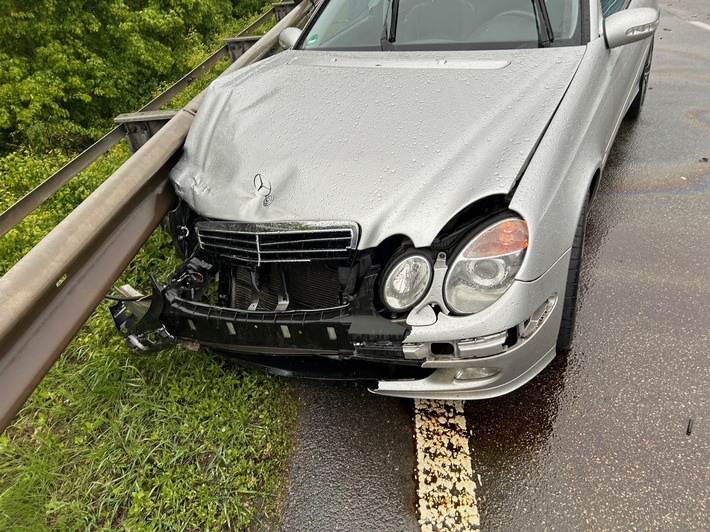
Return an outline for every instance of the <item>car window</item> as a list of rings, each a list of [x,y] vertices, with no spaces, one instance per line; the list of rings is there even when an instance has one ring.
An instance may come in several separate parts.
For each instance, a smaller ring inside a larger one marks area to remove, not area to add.
[[[580,7],[579,2],[567,0],[546,0],[547,11],[553,28],[555,38],[558,42],[573,39],[579,31]]]
[[[381,49],[383,36],[388,36],[394,47],[405,49],[456,49],[496,47],[536,46],[539,38],[538,25],[532,0],[329,0],[309,26],[300,47],[304,49]],[[579,44],[578,40],[565,42],[579,36],[579,0],[545,0],[557,45]],[[397,16],[392,16],[397,6]]]
[[[620,10],[625,7],[627,0],[601,0],[602,13],[604,17],[608,16]]]

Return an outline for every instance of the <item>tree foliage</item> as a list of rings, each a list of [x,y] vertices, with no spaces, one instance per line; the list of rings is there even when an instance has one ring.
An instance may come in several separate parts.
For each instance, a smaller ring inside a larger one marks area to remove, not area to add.
[[[8,151],[19,145],[40,149],[63,147],[71,149],[97,137],[117,114],[134,111],[151,97],[160,83],[178,78],[208,54],[236,23],[236,17],[248,16],[268,3],[263,0],[90,0],[0,0],[0,151]]]

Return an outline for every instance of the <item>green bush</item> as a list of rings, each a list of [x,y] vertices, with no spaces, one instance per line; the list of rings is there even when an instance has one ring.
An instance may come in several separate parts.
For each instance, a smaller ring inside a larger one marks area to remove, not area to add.
[[[61,148],[71,150],[99,137],[118,114],[137,110],[137,102],[147,102],[163,81],[178,79],[216,48],[220,38],[234,32],[240,17],[248,17],[269,3],[263,0],[235,1],[224,0],[32,0],[0,2],[0,150],[7,152],[22,146],[43,150]]]

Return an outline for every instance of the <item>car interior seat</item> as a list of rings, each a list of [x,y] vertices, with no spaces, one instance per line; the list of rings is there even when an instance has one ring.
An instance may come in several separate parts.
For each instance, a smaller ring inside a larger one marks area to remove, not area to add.
[[[519,0],[490,0],[482,4],[480,23],[470,35],[468,41],[473,42],[502,42],[535,41],[538,37],[537,23],[532,3]]]
[[[401,43],[426,41],[465,42],[475,27],[474,14],[474,9],[472,5],[464,0],[428,0],[414,5],[406,14],[398,29],[397,41]]]

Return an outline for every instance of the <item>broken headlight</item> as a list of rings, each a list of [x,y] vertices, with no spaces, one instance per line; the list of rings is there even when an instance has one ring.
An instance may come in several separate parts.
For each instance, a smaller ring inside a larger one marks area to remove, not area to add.
[[[502,296],[512,284],[521,265],[528,245],[528,231],[526,222],[517,218],[506,218],[492,224],[466,242],[455,257],[449,268],[444,285],[444,297],[449,308],[459,314],[471,314],[483,310]]]
[[[430,285],[433,274],[433,267],[429,258],[418,252],[406,253],[395,258],[385,271],[380,287],[380,296],[383,303],[389,310],[397,313],[409,310],[415,306],[424,296]]]

